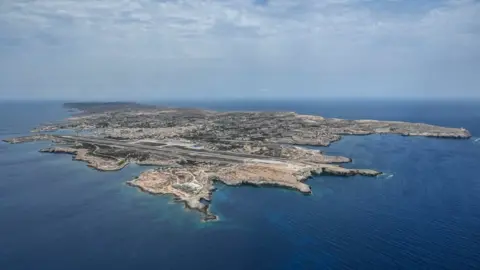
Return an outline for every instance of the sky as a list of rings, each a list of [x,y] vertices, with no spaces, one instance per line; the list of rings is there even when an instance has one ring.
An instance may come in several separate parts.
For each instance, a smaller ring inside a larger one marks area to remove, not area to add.
[[[480,1],[472,0],[188,0],[1,0],[0,5],[0,99],[141,100],[202,99],[258,99],[401,98],[437,99],[452,98],[462,99],[480,98]]]

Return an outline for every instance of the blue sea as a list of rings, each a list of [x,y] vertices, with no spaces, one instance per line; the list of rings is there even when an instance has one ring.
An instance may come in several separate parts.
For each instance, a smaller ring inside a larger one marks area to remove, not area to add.
[[[12,145],[0,142],[0,270],[60,269],[65,270],[88,269],[347,269],[480,269],[480,103],[471,102],[397,101],[293,101],[289,102],[238,101],[234,102],[178,102],[170,104],[222,110],[278,110],[354,119],[400,120],[468,128],[474,137],[469,140],[434,139],[390,135],[348,136],[322,151],[354,158],[351,167],[378,169],[386,173],[378,178],[320,176],[309,180],[314,195],[306,196],[294,191],[277,188],[233,187],[218,185],[211,205],[212,211],[220,216],[220,222],[201,223],[199,214],[185,209],[168,196],[151,196],[128,186],[124,183],[147,168],[132,165],[119,172],[97,172],[65,155],[42,154],[37,151],[49,142]],[[31,128],[42,122],[57,121],[69,116],[60,103],[4,102],[0,104],[0,139],[27,134]]]

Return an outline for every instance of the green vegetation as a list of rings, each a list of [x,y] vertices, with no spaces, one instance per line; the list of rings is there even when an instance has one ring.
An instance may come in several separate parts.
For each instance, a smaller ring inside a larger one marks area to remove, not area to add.
[[[126,164],[127,162],[127,160],[125,159],[120,160],[117,164],[119,165],[117,166],[122,166]]]

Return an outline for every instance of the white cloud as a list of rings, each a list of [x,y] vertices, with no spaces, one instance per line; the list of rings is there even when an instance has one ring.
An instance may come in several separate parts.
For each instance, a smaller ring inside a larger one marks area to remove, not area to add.
[[[351,0],[271,0],[266,4],[242,0],[52,0],[32,1],[4,0],[0,6],[0,56],[3,60],[0,64],[0,92],[10,96],[79,97],[88,89],[93,97],[107,97],[118,92],[129,98],[136,95],[161,97],[172,94],[176,97],[207,95],[237,96],[241,88],[244,96],[255,96],[256,89],[267,87],[280,96],[365,95],[372,96],[454,94],[478,96],[480,83],[474,74],[480,70],[480,2],[472,0],[431,1],[385,1]]]

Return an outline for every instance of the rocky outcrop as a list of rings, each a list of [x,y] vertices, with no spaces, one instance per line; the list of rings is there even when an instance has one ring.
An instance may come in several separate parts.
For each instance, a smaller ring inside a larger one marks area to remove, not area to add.
[[[89,167],[91,167],[100,171],[115,171],[120,170],[130,163],[125,159],[118,159],[101,157],[90,154],[92,152],[88,149],[63,147],[51,147],[49,148],[45,148],[40,150],[40,152],[47,153],[65,154],[69,154],[74,155],[73,159],[75,160],[87,162]]]
[[[5,139],[2,141],[12,144],[25,143],[29,142],[42,141],[55,141],[55,137],[48,134],[36,134],[36,135],[17,137],[13,138]]]
[[[377,176],[381,174],[380,172],[374,170],[364,169],[348,169],[336,166],[325,166],[320,169],[322,170],[317,173],[321,174],[325,174],[341,176],[351,176],[355,175],[372,176]]]
[[[188,208],[197,210],[204,214],[204,220],[213,220],[217,218],[209,212],[208,205],[203,203],[203,200],[210,201],[212,192],[214,190],[213,181],[219,181],[229,185],[238,185],[275,186],[297,190],[305,194],[311,194],[310,186],[303,182],[313,175],[327,173],[333,175],[339,175],[344,176],[355,175],[376,176],[381,173],[373,170],[349,169],[342,168],[335,165],[311,165],[299,163],[293,163],[273,162],[269,163],[265,162],[247,162],[243,164],[229,165],[212,165],[208,164],[188,166],[177,168],[163,168],[151,170],[142,173],[139,177],[128,182],[129,185],[137,187],[142,190],[154,194],[169,194],[174,195],[177,200],[185,203]]]
[[[209,220],[215,220],[214,216],[208,212],[208,205],[204,204],[202,200],[210,201],[213,188],[212,180],[202,167],[197,167],[195,168],[170,168],[151,170],[142,173],[136,178],[126,183],[132,186],[137,187],[143,191],[153,194],[169,194],[175,196],[176,200],[185,203],[186,207],[199,211],[204,214],[204,219]]]

